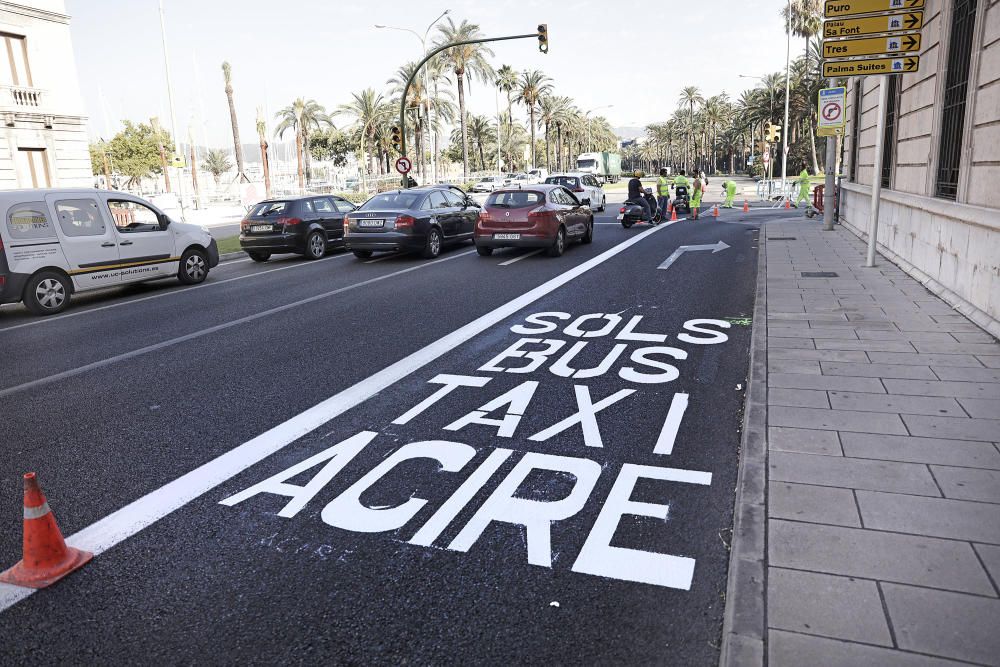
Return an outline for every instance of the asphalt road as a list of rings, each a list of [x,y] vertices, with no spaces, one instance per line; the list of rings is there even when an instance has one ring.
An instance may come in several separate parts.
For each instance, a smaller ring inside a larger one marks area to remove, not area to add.
[[[590,246],[572,245],[561,259],[511,250],[481,259],[467,243],[430,262],[415,256],[384,256],[365,263],[343,253],[310,263],[295,257],[222,263],[201,287],[183,288],[171,281],[81,296],[64,315],[37,320],[20,307],[0,308],[0,562],[5,567],[20,559],[20,473],[36,470],[65,535],[98,553],[92,562],[53,587],[32,595],[0,583],[0,663],[83,662],[258,663],[322,661],[341,663],[628,663],[713,664],[718,658],[756,271],[758,225],[783,212],[725,212],[721,218],[623,230],[609,207]],[[720,242],[728,248],[685,252],[665,270],[656,268],[679,247]]]

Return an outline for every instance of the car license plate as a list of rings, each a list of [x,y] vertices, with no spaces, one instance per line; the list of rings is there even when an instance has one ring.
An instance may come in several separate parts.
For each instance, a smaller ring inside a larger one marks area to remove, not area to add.
[[[519,233],[497,233],[493,235],[493,240],[519,240],[521,236]]]
[[[269,224],[265,225],[252,225],[250,228],[251,232],[268,232],[272,231],[272,226]]]
[[[363,219],[358,221],[358,228],[380,228],[384,226],[384,220],[380,219]]]
[[[617,218],[619,221],[624,219],[624,214],[619,214],[617,217]]]

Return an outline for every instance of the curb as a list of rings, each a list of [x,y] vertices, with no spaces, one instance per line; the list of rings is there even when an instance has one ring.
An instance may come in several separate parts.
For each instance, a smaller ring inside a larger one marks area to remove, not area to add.
[[[767,441],[766,431],[767,411],[767,374],[766,225],[760,225],[758,237],[758,262],[757,285],[750,348],[750,367],[734,507],[733,532],[729,566],[719,667],[763,667],[765,654],[766,492]]]

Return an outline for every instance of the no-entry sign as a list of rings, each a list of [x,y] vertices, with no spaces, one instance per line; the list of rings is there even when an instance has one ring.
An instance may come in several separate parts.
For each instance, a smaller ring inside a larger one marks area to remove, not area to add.
[[[818,136],[833,136],[842,133],[845,125],[846,87],[822,88],[818,95],[818,105],[817,132]]]
[[[401,174],[406,174],[410,171],[412,167],[412,163],[410,159],[406,157],[399,157],[395,163],[395,167],[397,171]]]

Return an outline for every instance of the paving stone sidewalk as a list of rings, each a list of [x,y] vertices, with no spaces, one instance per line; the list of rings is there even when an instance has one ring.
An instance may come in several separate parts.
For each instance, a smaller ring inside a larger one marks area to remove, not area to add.
[[[797,221],[763,225],[766,256],[767,439],[765,603],[767,665],[947,665],[968,663],[1000,666],[1000,344],[880,255],[877,268],[864,268],[865,244],[846,230],[822,233],[820,223]]]

